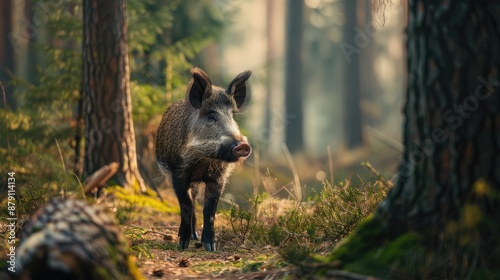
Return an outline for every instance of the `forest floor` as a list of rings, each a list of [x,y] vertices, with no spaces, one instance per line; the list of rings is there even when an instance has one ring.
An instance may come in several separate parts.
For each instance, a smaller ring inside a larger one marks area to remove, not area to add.
[[[136,258],[140,270],[146,279],[261,279],[282,279],[287,276],[291,278],[295,278],[296,271],[295,267],[287,265],[277,253],[277,249],[269,246],[258,248],[248,248],[244,246],[236,247],[230,246],[227,247],[221,246],[217,252],[208,252],[202,247],[195,248],[195,244],[185,251],[178,251],[176,241],[165,241],[163,237],[160,237],[155,234],[151,234],[144,237],[144,242],[155,248],[150,249],[150,256],[142,255]]]
[[[177,235],[180,215],[176,213],[160,213],[153,210],[144,208],[139,211],[134,210],[133,217],[123,225],[125,234],[130,241],[131,249],[137,260],[137,266],[146,279],[284,279],[297,279],[297,268],[288,264],[279,253],[279,248],[270,245],[264,246],[247,245],[236,240],[233,234],[228,234],[230,230],[223,213],[217,214],[216,221],[217,252],[207,252],[200,242],[195,240],[191,242],[189,249],[185,251],[179,251]],[[168,199],[167,203],[171,203],[171,197],[162,195]],[[198,231],[199,235],[203,227],[199,226]],[[196,212],[200,216],[200,208]],[[325,254],[329,247],[325,247]]]
[[[131,241],[132,250],[137,259],[139,269],[147,279],[276,279],[298,279],[306,277],[297,266],[289,264],[282,255],[281,246],[255,245],[250,242],[240,242],[233,230],[229,221],[228,203],[221,202],[224,210],[219,209],[216,215],[216,226],[217,252],[207,252],[199,241],[192,241],[188,250],[179,252],[177,235],[180,218],[177,201],[173,192],[170,188],[162,189],[163,204],[169,206],[170,210],[157,212],[150,208],[130,209],[125,213],[126,218],[131,220],[125,222],[120,221],[127,236]],[[359,174],[366,178],[373,178],[373,174],[359,163],[362,156],[358,155],[350,161],[340,164],[343,168],[336,168],[336,174],[340,177],[350,177],[354,180],[359,180]],[[253,169],[247,167],[231,178],[230,187],[224,191],[224,196],[238,198],[243,193],[252,193],[252,189],[235,189],[234,186],[240,186],[247,182],[251,182],[254,175]],[[263,182],[271,181],[278,187],[270,188],[278,191],[280,186],[286,186],[288,178],[283,175],[289,172],[284,162],[282,169],[276,166],[271,167],[272,173],[262,177]],[[321,184],[314,176],[315,170],[321,168],[314,163],[300,162],[302,182],[312,186]],[[312,250],[315,255],[327,255],[335,245],[330,242],[312,245]],[[278,211],[291,210],[286,204],[294,204],[294,199],[282,197],[277,207]],[[199,199],[197,203],[198,233],[201,237],[202,223],[202,211]],[[388,164],[383,161],[389,158],[385,156],[368,159],[384,167]],[[286,246],[287,240],[279,240],[280,245]],[[278,217],[278,212],[270,214]],[[272,193],[267,185],[268,193]],[[242,203],[241,199],[236,202]],[[133,202],[137,205],[142,203]],[[344,170],[349,170],[350,174]]]
[[[138,195],[117,186],[106,187],[104,199],[97,202],[114,213],[130,246],[129,253],[135,257],[138,269],[146,279],[301,279],[311,277],[304,273],[300,267],[291,263],[303,263],[295,255],[307,255],[324,256],[330,253],[335,244],[353,230],[359,221],[371,213],[385,195],[386,186],[364,166],[359,163],[366,160],[385,171],[394,169],[394,154],[382,153],[380,148],[378,153],[368,155],[362,150],[349,156],[337,155],[336,167],[327,172],[328,161],[309,160],[306,156],[295,160],[301,182],[297,188],[290,180],[291,172],[286,161],[277,165],[261,162],[261,166],[267,167],[262,174],[255,174],[255,167],[249,164],[233,176],[220,201],[215,223],[217,252],[207,252],[199,241],[192,241],[188,250],[179,252],[177,235],[180,219],[178,202],[171,188],[161,187],[162,202],[150,189],[148,195]],[[48,198],[57,195],[60,190],[56,184],[36,187],[28,184],[18,190],[23,197],[26,213],[31,213],[46,202]],[[202,209],[198,200],[196,212],[198,218],[197,231],[201,237]],[[244,229],[250,220],[258,222],[258,226],[252,230]],[[327,187],[323,181],[330,179],[340,184]],[[252,200],[260,196],[259,207],[252,208]],[[303,199],[296,199],[298,193],[303,193]],[[234,218],[234,204],[239,207]],[[335,181],[331,172],[335,169]],[[157,183],[163,178],[154,178]],[[390,178],[390,172],[383,176]],[[1,253],[7,247],[1,246]],[[203,197],[201,190],[199,196]]]

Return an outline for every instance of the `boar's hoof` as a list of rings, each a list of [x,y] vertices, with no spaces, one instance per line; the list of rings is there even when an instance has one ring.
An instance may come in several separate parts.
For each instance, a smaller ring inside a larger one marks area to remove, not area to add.
[[[190,241],[191,240],[181,240],[179,244],[179,249],[182,251],[188,249]]]
[[[216,247],[215,243],[204,243],[204,246],[207,251],[216,251]]]
[[[246,143],[242,142],[240,142],[232,149],[233,154],[236,158],[245,157],[249,156],[252,150],[250,146]]]

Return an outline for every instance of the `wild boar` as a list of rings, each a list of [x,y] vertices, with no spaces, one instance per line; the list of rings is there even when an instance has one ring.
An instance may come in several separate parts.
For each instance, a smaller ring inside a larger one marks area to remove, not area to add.
[[[196,185],[205,185],[205,191],[203,213],[203,228],[201,240],[207,251],[216,251],[214,227],[214,221],[218,201],[231,173],[236,165],[240,164],[250,155],[252,150],[246,137],[242,135],[236,122],[233,118],[233,114],[238,113],[246,104],[249,97],[249,89],[247,81],[251,75],[250,71],[242,72],[233,79],[226,88],[213,85],[207,74],[199,68],[195,68],[191,70],[192,77],[187,88],[186,98],[171,105],[166,111],[159,126],[156,138],[156,157],[160,167],[167,177],[174,189],[181,209],[181,223],[179,229],[179,244],[181,251],[187,249],[191,239],[197,240],[196,223],[194,200],[196,193]]]

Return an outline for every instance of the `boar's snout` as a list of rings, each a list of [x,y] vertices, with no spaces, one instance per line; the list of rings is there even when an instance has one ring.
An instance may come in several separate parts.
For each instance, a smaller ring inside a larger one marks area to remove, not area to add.
[[[245,158],[249,156],[252,150],[252,149],[249,144],[248,144],[244,142],[240,142],[234,145],[233,144],[232,151],[233,155],[237,158]]]

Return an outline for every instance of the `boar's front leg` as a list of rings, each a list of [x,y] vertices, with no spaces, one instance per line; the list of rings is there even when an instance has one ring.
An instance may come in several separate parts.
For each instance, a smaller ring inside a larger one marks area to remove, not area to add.
[[[214,222],[217,205],[223,188],[223,185],[213,181],[206,182],[205,193],[205,199],[203,212],[204,224],[202,234],[202,242],[204,246],[207,251],[216,251],[215,240]]]
[[[180,250],[184,250],[188,248],[190,241],[192,233],[192,222],[194,211],[194,206],[192,198],[189,192],[189,183],[184,180],[177,178],[173,178],[173,185],[180,207],[181,217],[181,221],[179,229],[179,240]]]

